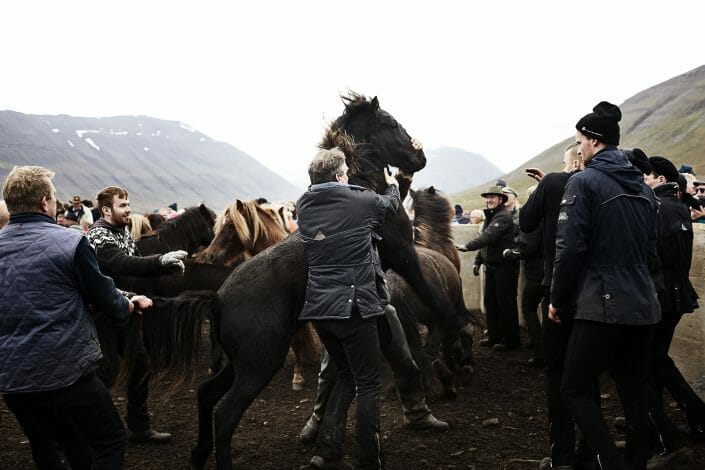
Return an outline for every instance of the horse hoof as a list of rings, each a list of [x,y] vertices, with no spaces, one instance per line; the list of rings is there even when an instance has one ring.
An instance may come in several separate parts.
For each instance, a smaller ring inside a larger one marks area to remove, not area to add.
[[[303,386],[305,382],[305,380],[303,376],[300,372],[295,372],[292,379],[292,390],[296,391],[300,391],[303,390]]]

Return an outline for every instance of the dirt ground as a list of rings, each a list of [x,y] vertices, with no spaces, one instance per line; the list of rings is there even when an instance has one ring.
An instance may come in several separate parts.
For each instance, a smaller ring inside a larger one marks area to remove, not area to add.
[[[385,373],[385,392],[381,406],[384,453],[389,469],[535,469],[548,450],[547,427],[543,372],[525,365],[531,353],[527,350],[500,353],[477,347],[476,354],[477,367],[473,379],[460,388],[457,401],[449,401],[436,397],[429,398],[430,406],[436,416],[449,422],[452,428],[446,433],[436,434],[403,430],[400,405],[391,390],[389,372]],[[234,436],[233,456],[237,467],[245,469],[306,469],[313,449],[298,443],[296,436],[311,410],[314,397],[317,367],[307,367],[305,373],[307,384],[303,391],[293,392],[290,387],[292,365],[288,360],[286,366],[276,375],[244,416]],[[167,401],[162,399],[163,393],[169,386],[168,378],[151,388],[150,406],[155,430],[172,432],[174,439],[170,444],[133,446],[127,447],[125,469],[189,469],[188,456],[196,438],[196,385],[187,385]],[[19,429],[13,415],[0,403],[2,422],[0,432],[0,470],[33,469],[28,442]],[[622,414],[618,398],[610,381],[603,380],[603,411],[608,422]],[[688,442],[695,454],[694,470],[705,468],[705,443]],[[349,463],[354,445],[351,424],[346,441],[346,459]],[[116,405],[123,414],[125,406],[125,394],[118,390],[113,393]],[[677,423],[684,423],[683,415],[671,403],[668,411]],[[497,417],[498,425],[483,427],[483,421]],[[210,458],[207,468],[215,468],[214,458]],[[615,439],[624,439],[619,433],[614,432]]]

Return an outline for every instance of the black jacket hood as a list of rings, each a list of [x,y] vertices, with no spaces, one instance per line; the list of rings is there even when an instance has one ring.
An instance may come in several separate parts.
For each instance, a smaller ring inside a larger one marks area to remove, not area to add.
[[[588,162],[587,167],[600,171],[618,183],[624,190],[627,194],[636,194],[641,192],[643,185],[643,176],[641,172],[629,162],[628,158],[623,151],[613,146],[610,146],[600,151]]]

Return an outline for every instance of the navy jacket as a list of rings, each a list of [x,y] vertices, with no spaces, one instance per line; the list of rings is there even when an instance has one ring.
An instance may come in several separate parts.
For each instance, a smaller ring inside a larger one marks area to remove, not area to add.
[[[12,215],[7,227],[0,231],[0,303],[3,307],[0,317],[0,393],[34,392],[59,389],[70,385],[94,368],[101,355],[100,347],[89,306],[102,309],[110,319],[121,323],[127,318],[128,300],[116,289],[111,279],[101,274],[92,249],[80,232],[59,226],[48,216],[41,214]]]
[[[381,269],[378,253],[374,241],[377,236],[374,229],[383,223],[388,212],[396,212],[400,203],[399,189],[394,185],[389,186],[386,195],[379,195],[362,187],[331,182],[313,185],[301,197],[297,203],[299,229],[304,243],[304,248],[309,268],[308,281],[304,306],[299,318],[303,320],[338,319],[350,318],[353,307],[357,307],[361,316],[365,318],[381,315],[388,300],[384,273]]]
[[[575,318],[613,324],[638,325],[651,325],[659,322],[661,317],[656,291],[649,270],[649,264],[656,257],[656,219],[658,203],[652,190],[644,183],[642,174],[628,162],[626,155],[620,149],[610,146],[596,154],[584,170],[572,176],[569,180],[564,193],[557,225],[556,252],[551,292],[551,303],[558,308],[570,307],[575,298],[576,311]]]

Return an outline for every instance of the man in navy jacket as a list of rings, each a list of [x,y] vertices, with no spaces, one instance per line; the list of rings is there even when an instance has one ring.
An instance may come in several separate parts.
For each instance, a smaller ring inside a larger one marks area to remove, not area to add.
[[[602,101],[576,124],[576,141],[587,168],[569,178],[561,203],[556,239],[556,253],[551,291],[550,320],[560,323],[562,311],[574,311],[573,327],[566,355],[561,391],[569,409],[600,465],[606,469],[644,468],[648,455],[649,425],[646,400],[647,357],[653,326],[661,320],[660,308],[648,265],[656,257],[656,217],[658,206],[654,193],[644,182],[641,172],[631,165],[623,151],[618,149],[621,112],[617,106]],[[600,405],[594,401],[593,392],[599,374],[608,365],[619,389],[628,424],[626,460],[618,451],[600,414]]]

